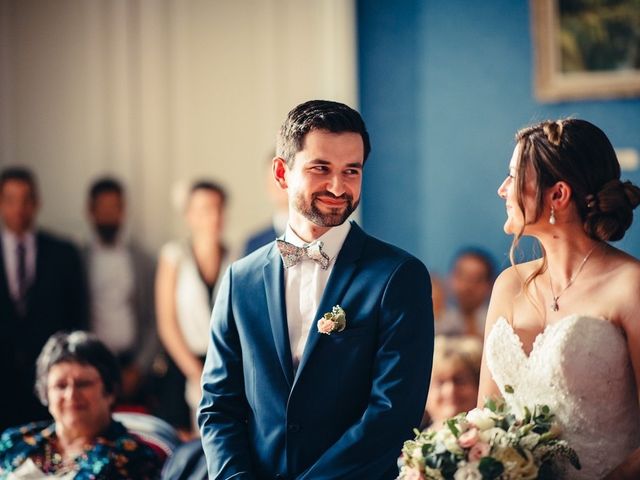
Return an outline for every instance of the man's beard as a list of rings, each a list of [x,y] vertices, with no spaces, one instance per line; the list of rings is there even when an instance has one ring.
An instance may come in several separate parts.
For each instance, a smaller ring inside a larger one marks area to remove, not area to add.
[[[295,204],[296,210],[309,220],[315,224],[322,227],[332,227],[340,225],[344,223],[358,206],[359,200],[354,203],[351,195],[345,193],[340,196],[336,196],[326,190],[321,192],[316,192],[312,194],[310,203],[306,202],[302,194],[297,195]],[[341,199],[345,201],[344,206],[333,208],[329,208],[329,213],[323,213],[317,205],[318,197],[328,197],[332,199]]]
[[[120,228],[120,225],[108,224],[99,224],[95,226],[96,231],[101,242],[106,245],[115,245]]]

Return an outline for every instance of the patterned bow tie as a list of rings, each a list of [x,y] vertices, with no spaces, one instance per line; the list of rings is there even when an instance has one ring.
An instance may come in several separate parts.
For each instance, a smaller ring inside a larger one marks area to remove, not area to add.
[[[289,268],[301,262],[304,258],[308,258],[318,263],[323,270],[327,269],[331,260],[326,253],[322,251],[323,242],[319,241],[315,241],[308,245],[301,247],[299,247],[283,240],[278,239],[276,242],[284,263],[285,268]]]

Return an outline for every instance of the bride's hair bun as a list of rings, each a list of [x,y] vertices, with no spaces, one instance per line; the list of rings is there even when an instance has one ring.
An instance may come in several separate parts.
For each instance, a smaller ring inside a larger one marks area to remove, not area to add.
[[[543,130],[549,142],[556,147],[560,146],[562,139],[563,127],[563,123],[561,119],[556,121],[548,121],[543,124]]]
[[[587,212],[584,222],[585,231],[593,238],[608,241],[620,240],[632,223],[633,217],[633,211],[640,203],[640,188],[628,181],[623,182],[618,179],[613,179],[604,184],[596,194],[590,194],[584,199]]]

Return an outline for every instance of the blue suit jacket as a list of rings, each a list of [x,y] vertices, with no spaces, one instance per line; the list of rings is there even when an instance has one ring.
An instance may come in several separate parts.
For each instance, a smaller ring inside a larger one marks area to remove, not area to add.
[[[406,252],[366,235],[355,223],[351,229],[337,258],[319,306],[317,318],[338,304],[344,308],[347,323],[344,331],[328,335],[319,334],[314,320],[296,375],[293,370],[286,315],[283,264],[274,242],[235,263],[225,274],[213,312],[210,343],[203,375],[203,398],[200,406],[199,419],[210,479],[392,479],[397,475],[396,461],[404,440],[412,437],[412,428],[419,425],[424,408],[431,370],[433,347],[433,319],[429,275],[424,265]]]

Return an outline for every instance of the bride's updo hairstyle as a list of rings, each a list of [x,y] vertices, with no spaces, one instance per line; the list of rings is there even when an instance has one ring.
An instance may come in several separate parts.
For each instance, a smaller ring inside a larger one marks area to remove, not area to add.
[[[525,211],[522,196],[526,179],[526,172],[529,165],[535,174],[537,182],[535,218],[525,219],[525,223],[533,223],[541,217],[543,205],[543,193],[558,181],[565,181],[570,185],[574,202],[586,233],[595,240],[612,241],[621,239],[633,221],[633,211],[640,203],[640,189],[629,181],[621,182],[620,177],[620,166],[614,150],[609,140],[602,130],[591,123],[581,119],[566,119],[554,121],[547,121],[520,130],[516,135],[516,140],[520,145],[520,156],[517,163],[517,182],[516,194],[521,211]]]
[[[620,181],[620,166],[613,147],[603,131],[591,123],[581,119],[565,119],[554,121],[547,121],[519,130],[515,138],[520,147],[516,170],[516,196],[519,207],[525,216],[524,225],[534,223],[541,217],[543,209],[543,193],[559,181],[566,181],[571,187],[573,200],[585,231],[591,238],[601,241],[614,241],[622,238],[633,221],[633,211],[640,203],[640,188],[627,181]],[[533,172],[536,179],[535,205],[534,218],[527,218],[523,198],[527,172]],[[542,248],[542,264],[524,282],[525,291],[534,278],[546,270],[547,265],[545,252]],[[511,263],[515,265],[514,252],[524,231],[524,226],[514,237],[510,252]]]

